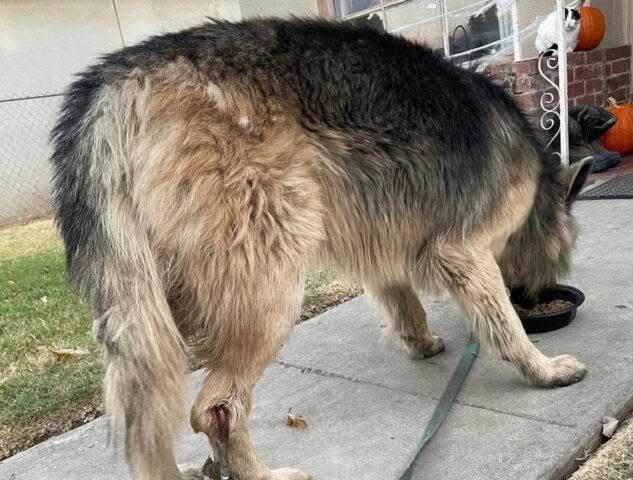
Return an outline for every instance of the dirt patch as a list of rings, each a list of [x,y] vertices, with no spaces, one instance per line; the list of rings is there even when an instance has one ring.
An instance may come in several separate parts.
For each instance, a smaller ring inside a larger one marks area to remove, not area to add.
[[[562,311],[571,307],[574,305],[572,302],[565,300],[553,300],[553,301],[535,305],[535,306],[529,309],[524,308],[513,303],[514,308],[518,315],[522,317],[526,317],[554,313]]]
[[[312,304],[305,304],[300,315],[299,322],[302,322],[322,313],[351,299],[361,294],[363,291],[361,287],[357,285],[335,281],[319,290],[319,299]]]
[[[4,426],[0,427],[0,460],[5,459],[17,453],[35,445],[49,438],[66,432],[89,422],[102,415],[103,411],[103,407],[101,403],[101,397],[96,397],[90,403],[82,406],[73,412],[58,412],[58,414],[52,414],[40,419],[36,424],[26,426],[14,427],[8,427]]]

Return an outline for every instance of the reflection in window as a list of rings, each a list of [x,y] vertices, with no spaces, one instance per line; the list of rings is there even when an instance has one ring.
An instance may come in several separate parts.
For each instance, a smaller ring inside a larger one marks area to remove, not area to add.
[[[356,26],[360,26],[369,27],[373,29],[381,32],[385,31],[384,23],[381,12],[372,12],[370,14],[350,19],[348,22]]]
[[[380,0],[334,0],[334,12],[336,17],[339,18],[353,14],[367,9],[373,7],[380,5]]]
[[[466,18],[450,18],[448,24],[450,31],[450,53],[453,55],[471,50],[480,48],[495,42],[501,39],[499,18],[496,5],[493,5],[483,12],[479,12]],[[500,46],[497,44],[488,48],[477,50],[461,57],[461,61],[470,61],[491,53]]]
[[[386,9],[387,23],[389,31],[397,35],[403,36],[413,41],[425,44],[431,48],[443,52],[444,38],[443,34],[441,17],[442,13],[442,6],[439,1],[423,0],[411,0],[411,1],[395,5]]]

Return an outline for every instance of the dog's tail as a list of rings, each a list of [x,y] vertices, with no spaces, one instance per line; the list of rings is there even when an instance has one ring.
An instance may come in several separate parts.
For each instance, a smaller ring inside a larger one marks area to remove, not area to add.
[[[131,196],[134,160],[130,158],[130,122],[137,118],[135,94],[124,89],[139,88],[138,84],[109,87],[100,84],[98,72],[88,72],[72,85],[66,96],[58,123],[53,131],[54,202],[57,220],[66,246],[68,268],[72,278],[91,303],[95,316],[94,335],[104,347],[105,369],[104,391],[106,411],[118,438],[122,439],[136,478],[151,480],[177,477],[172,441],[179,430],[185,383],[184,342],[174,322],[166,297],[162,276]]]

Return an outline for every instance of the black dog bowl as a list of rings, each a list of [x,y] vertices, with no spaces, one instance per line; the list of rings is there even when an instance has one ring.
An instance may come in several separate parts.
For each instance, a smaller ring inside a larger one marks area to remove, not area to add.
[[[584,302],[585,298],[584,294],[579,290],[573,287],[565,285],[556,285],[553,289],[543,292],[539,297],[537,302],[527,299],[523,290],[517,289],[511,291],[510,300],[515,304],[523,308],[528,309],[533,308],[535,304],[547,303],[556,300],[570,301],[573,305],[560,311],[551,313],[531,315],[528,316],[518,315],[527,334],[549,332],[566,326],[575,318],[578,307]]]

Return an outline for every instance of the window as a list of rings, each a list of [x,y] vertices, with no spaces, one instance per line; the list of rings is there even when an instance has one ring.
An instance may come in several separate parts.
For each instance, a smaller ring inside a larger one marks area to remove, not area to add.
[[[381,31],[389,31],[394,24],[396,28],[402,24],[402,12],[397,13],[395,7],[413,3],[424,3],[437,4],[437,1],[433,2],[426,0],[422,2],[418,2],[409,0],[318,0],[319,8],[319,12],[328,16],[347,21],[359,25],[369,26]]]
[[[375,9],[375,7],[381,7],[381,0],[334,0],[334,10],[336,18],[341,18],[371,9]]]
[[[349,19],[368,16],[374,13],[382,13],[381,18],[384,18],[384,13],[386,8],[399,4],[407,2],[409,0],[329,0],[332,4],[334,17],[340,19]]]
[[[357,24],[369,26],[378,30],[391,32],[428,45],[442,55],[455,57],[455,62],[462,64],[496,52],[511,45],[512,25],[510,7],[512,1],[508,0],[318,0],[320,14]]]

